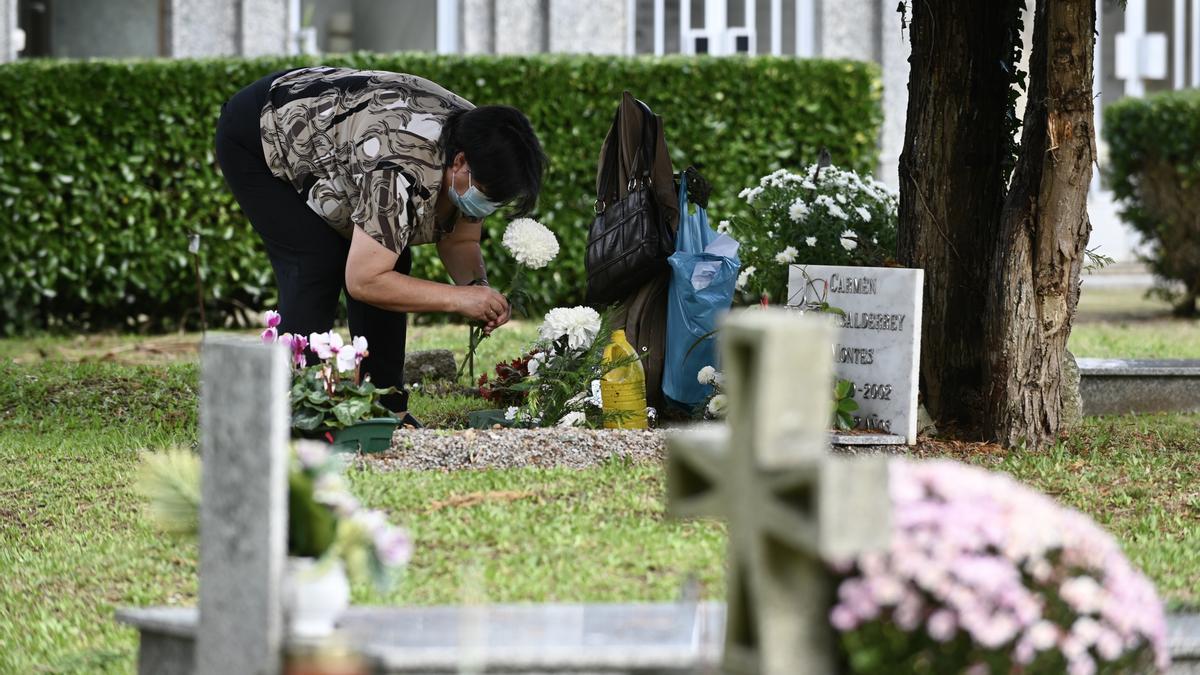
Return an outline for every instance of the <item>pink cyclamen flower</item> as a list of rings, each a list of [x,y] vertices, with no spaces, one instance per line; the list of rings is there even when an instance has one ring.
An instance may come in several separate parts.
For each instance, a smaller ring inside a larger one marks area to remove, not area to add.
[[[325,333],[312,333],[309,337],[309,345],[319,358],[325,360],[333,357],[343,346],[343,341],[339,334],[333,331]]]
[[[353,372],[356,368],[360,360],[357,352],[353,346],[342,346],[336,353],[337,370],[342,373]]]
[[[267,328],[277,328],[281,322],[281,316],[277,311],[269,310],[264,313],[264,323]]]
[[[276,342],[278,338],[278,332],[276,327],[268,327],[261,334],[261,339],[264,344],[272,344]]]
[[[288,338],[286,343],[291,350],[293,361],[296,367],[303,368],[307,365],[307,361],[306,350],[308,346],[308,341],[303,335],[296,335],[286,334],[280,338],[282,342],[284,337]]]

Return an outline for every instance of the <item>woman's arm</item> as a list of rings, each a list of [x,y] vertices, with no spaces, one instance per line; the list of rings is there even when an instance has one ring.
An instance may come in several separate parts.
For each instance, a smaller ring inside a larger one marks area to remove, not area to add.
[[[457,285],[466,285],[477,279],[486,279],[486,270],[480,248],[480,240],[482,228],[482,221],[473,221],[460,218],[452,231],[437,242],[437,250],[446,270]]]
[[[398,255],[372,238],[357,226],[354,231],[346,266],[346,288],[351,297],[376,307],[397,312],[454,312],[476,321],[493,322],[508,315],[508,304],[500,294],[485,286],[455,286],[424,280],[396,272],[394,268]]]
[[[438,241],[437,246],[440,258],[455,284],[462,286],[478,280],[487,281],[486,270],[480,248],[480,242],[482,227],[482,220],[471,220],[460,218],[451,232]],[[511,315],[511,308],[506,302],[504,312],[494,320],[489,320],[484,329],[488,333],[507,322]]]

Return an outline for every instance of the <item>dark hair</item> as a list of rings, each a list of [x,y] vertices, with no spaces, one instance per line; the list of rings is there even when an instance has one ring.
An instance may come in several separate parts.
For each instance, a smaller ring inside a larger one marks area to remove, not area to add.
[[[512,203],[515,217],[527,216],[536,205],[548,160],[528,119],[517,109],[509,106],[489,105],[455,113],[448,120],[445,130],[445,162],[448,167],[460,151],[464,153],[474,179],[483,186],[489,199],[501,203]]]

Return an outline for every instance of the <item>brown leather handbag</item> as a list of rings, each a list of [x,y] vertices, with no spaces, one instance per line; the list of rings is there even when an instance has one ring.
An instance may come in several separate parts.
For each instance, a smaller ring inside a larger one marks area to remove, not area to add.
[[[595,218],[590,228],[585,258],[587,274],[587,303],[594,305],[606,305],[622,301],[667,269],[667,259],[675,250],[674,230],[656,199],[653,172],[661,122],[644,103],[636,101],[641,117],[641,139],[631,166],[623,167],[620,137],[621,110],[615,117],[609,138],[619,141],[606,143],[599,176]],[[622,175],[629,177],[624,187],[619,183]]]

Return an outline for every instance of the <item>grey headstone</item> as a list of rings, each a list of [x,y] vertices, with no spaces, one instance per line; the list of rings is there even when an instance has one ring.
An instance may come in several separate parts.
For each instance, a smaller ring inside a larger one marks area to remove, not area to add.
[[[918,382],[922,318],[923,270],[848,266],[794,265],[790,267],[787,305],[807,310],[824,303],[843,311],[838,318],[839,329],[834,347],[834,371],[837,377],[853,382],[858,410],[853,414],[856,429],[903,436],[909,445],[916,443]]]
[[[1060,412],[1063,430],[1075,427],[1083,420],[1083,405],[1080,392],[1080,371],[1074,355],[1067,349],[1064,353],[1062,368],[1062,376],[1060,396]]]
[[[707,426],[668,437],[668,510],[677,517],[716,516],[729,519],[728,619],[723,660],[724,672],[748,675],[824,675],[835,671],[837,643],[827,618],[834,590],[822,556],[846,556],[887,547],[890,526],[886,457],[870,456],[848,459],[829,456],[833,326],[825,316],[775,310],[734,315],[722,328],[721,346],[731,404],[727,428]]]
[[[429,350],[411,352],[405,356],[404,373],[404,380],[406,384],[415,384],[430,381],[447,381],[454,382],[457,378],[457,366],[453,352],[445,349]]]
[[[286,553],[289,414],[287,394],[290,382],[288,354],[281,345],[266,345],[242,339],[211,337],[204,341],[202,352],[200,428],[201,432],[202,478],[200,525],[200,618],[196,666],[198,675],[274,675],[279,672],[283,632],[281,585]]]

